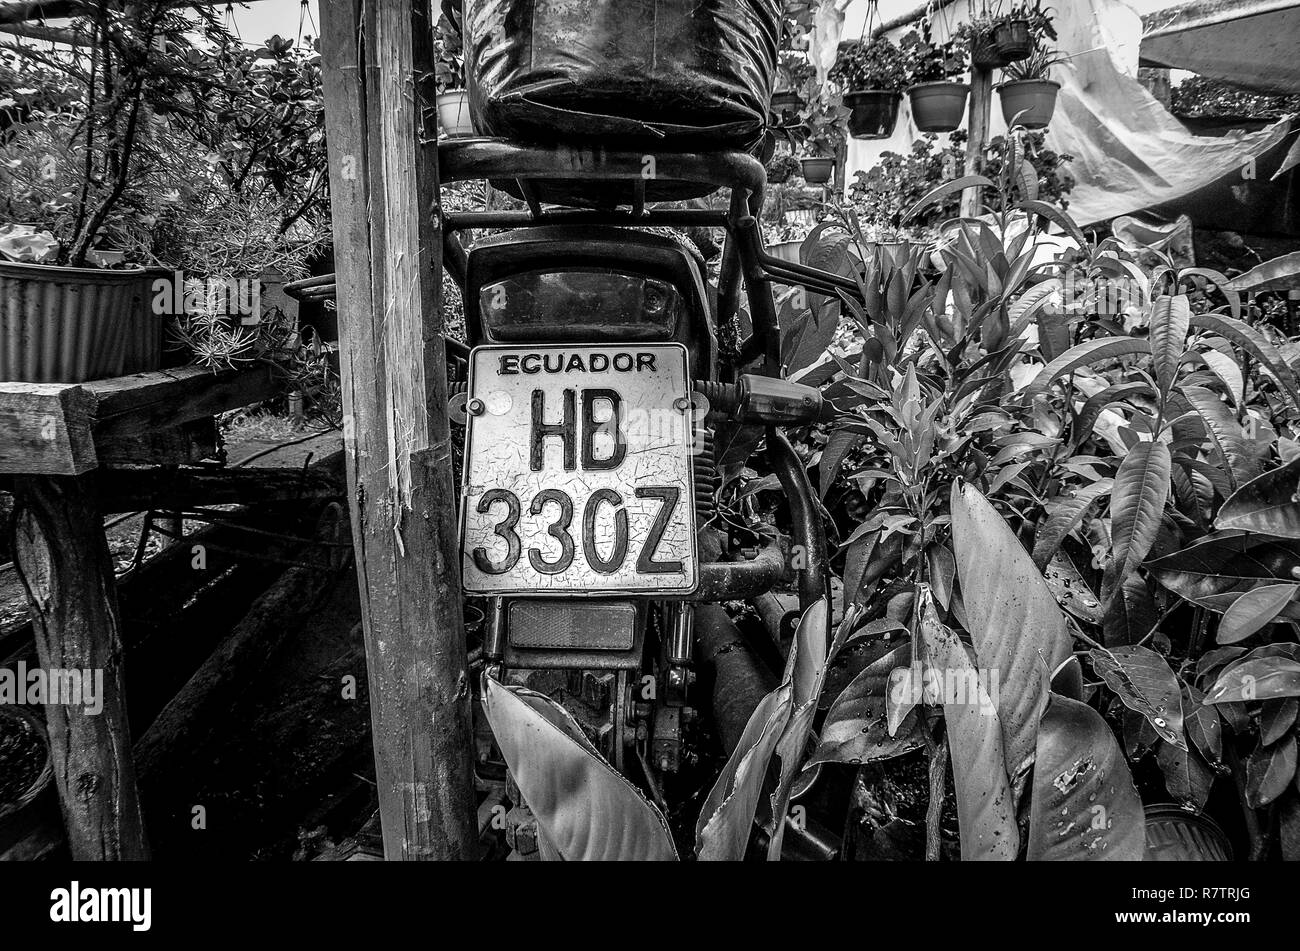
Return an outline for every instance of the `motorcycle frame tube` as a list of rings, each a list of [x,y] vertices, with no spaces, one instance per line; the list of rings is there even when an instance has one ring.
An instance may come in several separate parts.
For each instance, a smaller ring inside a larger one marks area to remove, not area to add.
[[[815,498],[803,464],[784,435],[775,426],[767,429],[767,449],[769,461],[785,492],[790,506],[794,541],[804,552],[804,567],[799,570],[799,591],[801,610],[805,611],[820,599],[829,595],[829,577],[825,530],[821,519],[820,508]]]

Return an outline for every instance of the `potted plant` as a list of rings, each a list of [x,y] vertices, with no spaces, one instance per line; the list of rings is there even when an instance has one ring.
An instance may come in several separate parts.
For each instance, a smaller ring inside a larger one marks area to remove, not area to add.
[[[778,64],[778,81],[771,100],[771,108],[781,125],[788,125],[796,120],[799,113],[810,97],[809,93],[815,85],[815,69],[807,56],[800,52],[787,50],[781,52]]]
[[[951,132],[959,127],[964,117],[970,86],[953,78],[964,74],[966,67],[966,52],[963,44],[955,38],[943,44],[933,43],[927,27],[924,35],[914,31],[905,36],[900,45],[910,86],[907,90],[914,122],[921,132]]]
[[[464,74],[464,52],[461,32],[443,12],[439,19],[435,41],[435,63],[436,101],[440,126],[447,137],[464,137],[474,135],[469,103]]]
[[[1010,12],[997,20],[993,33],[992,42],[998,56],[1004,65],[1028,58],[1044,38],[1053,40],[1057,38],[1049,13],[1041,8],[1041,0],[1013,4]]]
[[[883,35],[869,41],[853,43],[842,48],[829,78],[839,84],[843,91],[843,104],[851,111],[848,120],[848,131],[854,138],[871,139],[888,138],[892,133],[896,122],[903,89],[906,85],[905,63],[899,47]]]
[[[78,382],[156,368],[160,356],[161,326],[143,303],[143,270],[137,266],[95,267],[95,260],[111,261],[126,243],[132,234],[148,227],[151,177],[162,154],[151,113],[175,99],[182,80],[194,78],[192,35],[197,32],[211,38],[221,31],[215,20],[202,17],[197,25],[168,0],[145,0],[125,12],[116,4],[101,0],[81,5],[65,30],[79,41],[62,61],[37,44],[9,44],[22,85],[11,90],[15,98],[50,83],[63,91],[57,102],[27,109],[0,142],[0,276],[0,379],[30,382]]]
[[[995,87],[999,95],[1003,114],[1008,126],[1020,125],[1028,129],[1043,129],[1049,125],[1055,110],[1060,84],[1050,78],[1051,69],[1068,58],[1057,51],[1036,43],[1029,57],[1007,65],[1003,70],[1004,82]]]
[[[1000,68],[1006,64],[999,51],[994,38],[1001,18],[987,12],[983,12],[962,23],[955,32],[954,38],[968,49],[972,68],[990,70]]]
[[[804,133],[800,144],[802,176],[809,185],[824,185],[832,180],[840,151],[845,141],[843,123],[848,111],[837,104],[824,92],[814,103],[803,129]]]
[[[783,184],[789,180],[792,175],[801,173],[801,163],[793,154],[787,151],[778,151],[766,165],[767,177],[767,183],[775,185]]]

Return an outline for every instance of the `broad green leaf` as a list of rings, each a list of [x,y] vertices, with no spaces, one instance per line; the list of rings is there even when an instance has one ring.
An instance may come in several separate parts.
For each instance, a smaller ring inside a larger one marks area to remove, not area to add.
[[[1171,745],[1183,747],[1183,716],[1179,680],[1161,654],[1141,646],[1125,646],[1107,650],[1093,649],[1088,653],[1094,668],[1125,706],[1145,716],[1161,738]]]
[[[819,465],[818,478],[821,496],[824,500],[839,472],[845,457],[864,442],[867,437],[863,434],[843,429],[838,429],[831,433],[823,452]]]
[[[1141,393],[1150,394],[1150,387],[1144,383],[1129,383],[1108,387],[1088,399],[1074,422],[1071,434],[1071,443],[1076,450],[1087,440],[1092,433],[1098,419],[1107,407]]]
[[[1179,364],[1185,351],[1191,313],[1189,299],[1185,294],[1172,297],[1162,297],[1155,301],[1151,311],[1150,340],[1153,370],[1163,398],[1169,393],[1176,378]]]
[[[1088,486],[1070,490],[1070,494],[1058,500],[1050,510],[1050,516],[1040,524],[1033,553],[1033,562],[1044,571],[1066,537],[1074,530],[1097,500],[1110,494],[1115,483],[1110,479],[1103,479]]]
[[[1039,719],[1047,698],[1047,677],[1072,653],[1064,615],[1038,569],[1008,524],[979,491],[970,485],[959,481],[953,485],[951,500],[954,547],[965,613],[980,666],[998,674],[998,713],[1003,732],[1009,775],[1014,789],[1033,760]]]
[[[1233,318],[1240,319],[1242,315],[1242,307],[1240,295],[1229,278],[1221,272],[1209,268],[1190,267],[1182,270],[1177,274],[1180,282],[1188,277],[1199,276],[1217,287],[1229,302],[1229,307]]]
[[[1087,704],[1053,695],[1043,716],[1038,737],[1027,851],[1028,861],[1140,861],[1145,849],[1145,814],[1122,752],[1105,720]]]
[[[841,693],[829,709],[820,734],[820,743],[808,765],[826,762],[857,764],[892,758],[919,748],[924,744],[917,729],[918,717],[916,710],[911,711],[892,735],[889,730],[887,709],[891,674],[897,669],[912,667],[911,643],[906,641],[863,669]]]
[[[890,738],[895,737],[902,723],[917,705],[922,685],[920,681],[920,669],[910,666],[897,668],[890,673],[886,698],[886,728]]]
[[[1159,530],[1170,488],[1171,458],[1169,447],[1161,442],[1142,442],[1133,447],[1120,466],[1111,495],[1112,552],[1105,571],[1102,594],[1103,602],[1107,603],[1120,592],[1123,581],[1147,556]]]
[[[1236,491],[1239,485],[1253,480],[1257,474],[1257,466],[1246,445],[1244,432],[1234,413],[1213,390],[1196,386],[1184,386],[1182,392],[1188,402],[1200,416],[1222,461],[1232,492]]]
[[[1019,851],[1019,834],[1015,819],[1015,810],[998,713],[967,653],[957,636],[939,621],[927,591],[921,605],[921,631],[925,654],[926,677],[939,683],[953,771],[963,861],[993,860],[1014,861]]]
[[[1058,379],[1085,366],[1117,359],[1123,356],[1151,352],[1148,340],[1131,337],[1104,337],[1091,340],[1072,348],[1048,364],[1023,391],[1031,398],[1042,395]]]
[[[1265,746],[1275,743],[1292,730],[1296,725],[1297,715],[1300,711],[1300,700],[1294,697],[1288,697],[1265,701],[1260,712],[1260,745]]]
[[[1107,606],[1103,618],[1104,643],[1108,648],[1139,644],[1150,633],[1157,623],[1159,615],[1146,580],[1137,572],[1131,572],[1124,580],[1120,590]]]
[[[778,861],[781,855],[792,786],[806,759],[814,719],[818,709],[818,702],[826,672],[827,659],[831,645],[829,627],[830,605],[828,599],[822,598],[808,609],[801,618],[792,646],[792,710],[789,722],[776,746],[778,768],[776,788],[769,793],[770,816],[774,818],[769,829],[768,860]]]
[[[1150,574],[1164,586],[1185,599],[1222,614],[1243,593],[1255,588],[1262,582],[1293,582],[1292,569],[1300,565],[1300,540],[1271,538],[1237,530],[1214,532],[1185,549],[1151,561],[1146,566]],[[1300,618],[1295,605],[1287,605],[1282,614],[1289,619]]]
[[[1262,585],[1245,593],[1226,610],[1220,622],[1216,641],[1221,644],[1235,644],[1246,639],[1276,620],[1286,606],[1294,601],[1300,585],[1292,584]]]
[[[1300,487],[1300,458],[1288,464],[1265,473],[1244,485],[1224,503],[1215,519],[1215,527],[1221,530],[1237,529],[1280,537],[1300,539],[1300,501],[1296,501]]]
[[[1207,347],[1204,351],[1198,354],[1212,373],[1222,381],[1228,392],[1233,405],[1239,405],[1244,398],[1244,380],[1241,368],[1234,356],[1230,357],[1211,347]]]
[[[1223,672],[1207,693],[1205,702],[1209,704],[1246,703],[1278,698],[1300,696],[1300,662],[1285,657],[1262,657],[1235,664]]]
[[[994,188],[998,187],[990,180],[980,175],[969,175],[944,183],[933,189],[914,204],[901,219],[904,224],[931,205],[942,200],[950,195],[963,191],[968,188],[977,187]]]
[[[668,825],[656,807],[600,756],[569,713],[549,698],[520,687],[507,686],[490,677],[486,681],[484,709],[511,775],[536,818],[545,846],[542,854],[568,861],[676,861],[677,855]]]
[[[1198,810],[1203,809],[1208,799],[1215,776],[1194,751],[1162,742],[1157,749],[1157,762],[1163,772],[1168,792],[1175,799]]]
[[[1294,374],[1282,356],[1264,336],[1248,324],[1233,318],[1211,313],[1192,315],[1191,327],[1208,330],[1231,341],[1248,352],[1270,372],[1288,394],[1295,405],[1300,408],[1300,394]]]
[[[762,700],[750,718],[740,740],[708,796],[697,820],[697,855],[700,860],[739,861],[744,857],[772,762],[783,741],[789,742],[788,733],[804,731],[810,726],[825,669],[829,604],[823,598],[806,611],[796,632],[781,683]],[[781,763],[778,783],[772,795],[779,800],[786,796],[797,765],[796,756],[787,754]],[[784,830],[783,822],[778,824],[772,838],[778,841]]]
[[[1297,758],[1297,742],[1294,736],[1289,735],[1270,746],[1257,748],[1246,760],[1246,798],[1252,808],[1262,808],[1275,800],[1285,792],[1296,776]]]
[[[1217,708],[1204,703],[1204,694],[1192,686],[1184,685],[1182,693],[1186,736],[1212,767],[1218,767],[1222,760],[1223,752],[1222,726]]]
[[[1045,218],[1064,230],[1081,248],[1088,248],[1087,238],[1079,227],[1068,214],[1045,202],[1039,201],[1024,201],[1017,205],[1017,209]]]

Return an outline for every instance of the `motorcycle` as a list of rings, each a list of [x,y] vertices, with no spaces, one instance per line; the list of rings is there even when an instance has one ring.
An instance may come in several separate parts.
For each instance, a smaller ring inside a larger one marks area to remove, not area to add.
[[[439,143],[440,183],[485,179],[520,198],[527,210],[441,212],[444,266],[463,294],[466,344],[449,344],[449,415],[464,441],[460,498],[463,587],[471,623],[471,659],[483,673],[475,704],[476,776],[484,795],[510,804],[502,831],[514,859],[537,858],[540,851],[536,824],[484,713],[483,686],[491,681],[537,693],[562,707],[600,757],[650,797],[685,841],[691,803],[711,776],[705,751],[733,752],[753,711],[776,682],[770,666],[722,608],[723,602],[758,602],[778,638],[829,590],[826,541],[818,504],[801,461],[780,428],[815,424],[828,416],[819,390],[782,379],[781,337],[772,285],[798,286],[827,297],[860,294],[853,280],[766,254],[757,222],[767,177],[761,162],[745,153],[662,154],[526,146],[501,139],[450,139]],[[772,524],[734,524],[719,512],[720,465],[739,467],[760,444],[784,494],[792,533],[786,539]],[[680,237],[687,229],[717,229],[726,234],[716,281],[696,249]],[[725,209],[680,204],[727,191]],[[793,583],[798,605],[771,595]]]

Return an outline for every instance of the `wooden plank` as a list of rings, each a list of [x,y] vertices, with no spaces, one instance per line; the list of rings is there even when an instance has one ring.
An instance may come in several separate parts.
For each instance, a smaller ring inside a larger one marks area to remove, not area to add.
[[[171,427],[272,398],[280,391],[271,366],[258,366],[253,368],[215,372],[201,367],[187,367],[89,382],[81,385],[91,398],[96,440],[144,434],[157,429]]]
[[[203,459],[216,449],[213,415],[275,397],[280,388],[271,366],[215,372],[203,368],[189,367],[75,384],[0,383],[0,474],[79,475],[104,464],[179,464]]]
[[[0,383],[0,473],[26,473],[47,475],[78,475],[94,469],[98,464],[91,433],[92,402],[78,386],[65,384],[8,383]]]
[[[139,860],[149,858],[132,756],[125,700],[122,658],[123,648],[113,570],[94,493],[93,477],[23,477],[15,480],[16,563],[28,595],[40,666],[47,673],[77,671],[93,685],[93,697],[85,694],[72,698],[47,696],[45,706],[55,778],[72,858],[79,860]]]
[[[386,855],[389,860],[472,859],[477,855],[467,661],[462,620],[449,427],[446,418],[445,350],[439,327],[441,272],[431,48],[433,15],[428,0],[341,0],[321,6],[323,73],[335,243],[349,489],[365,623],[377,781]]]

